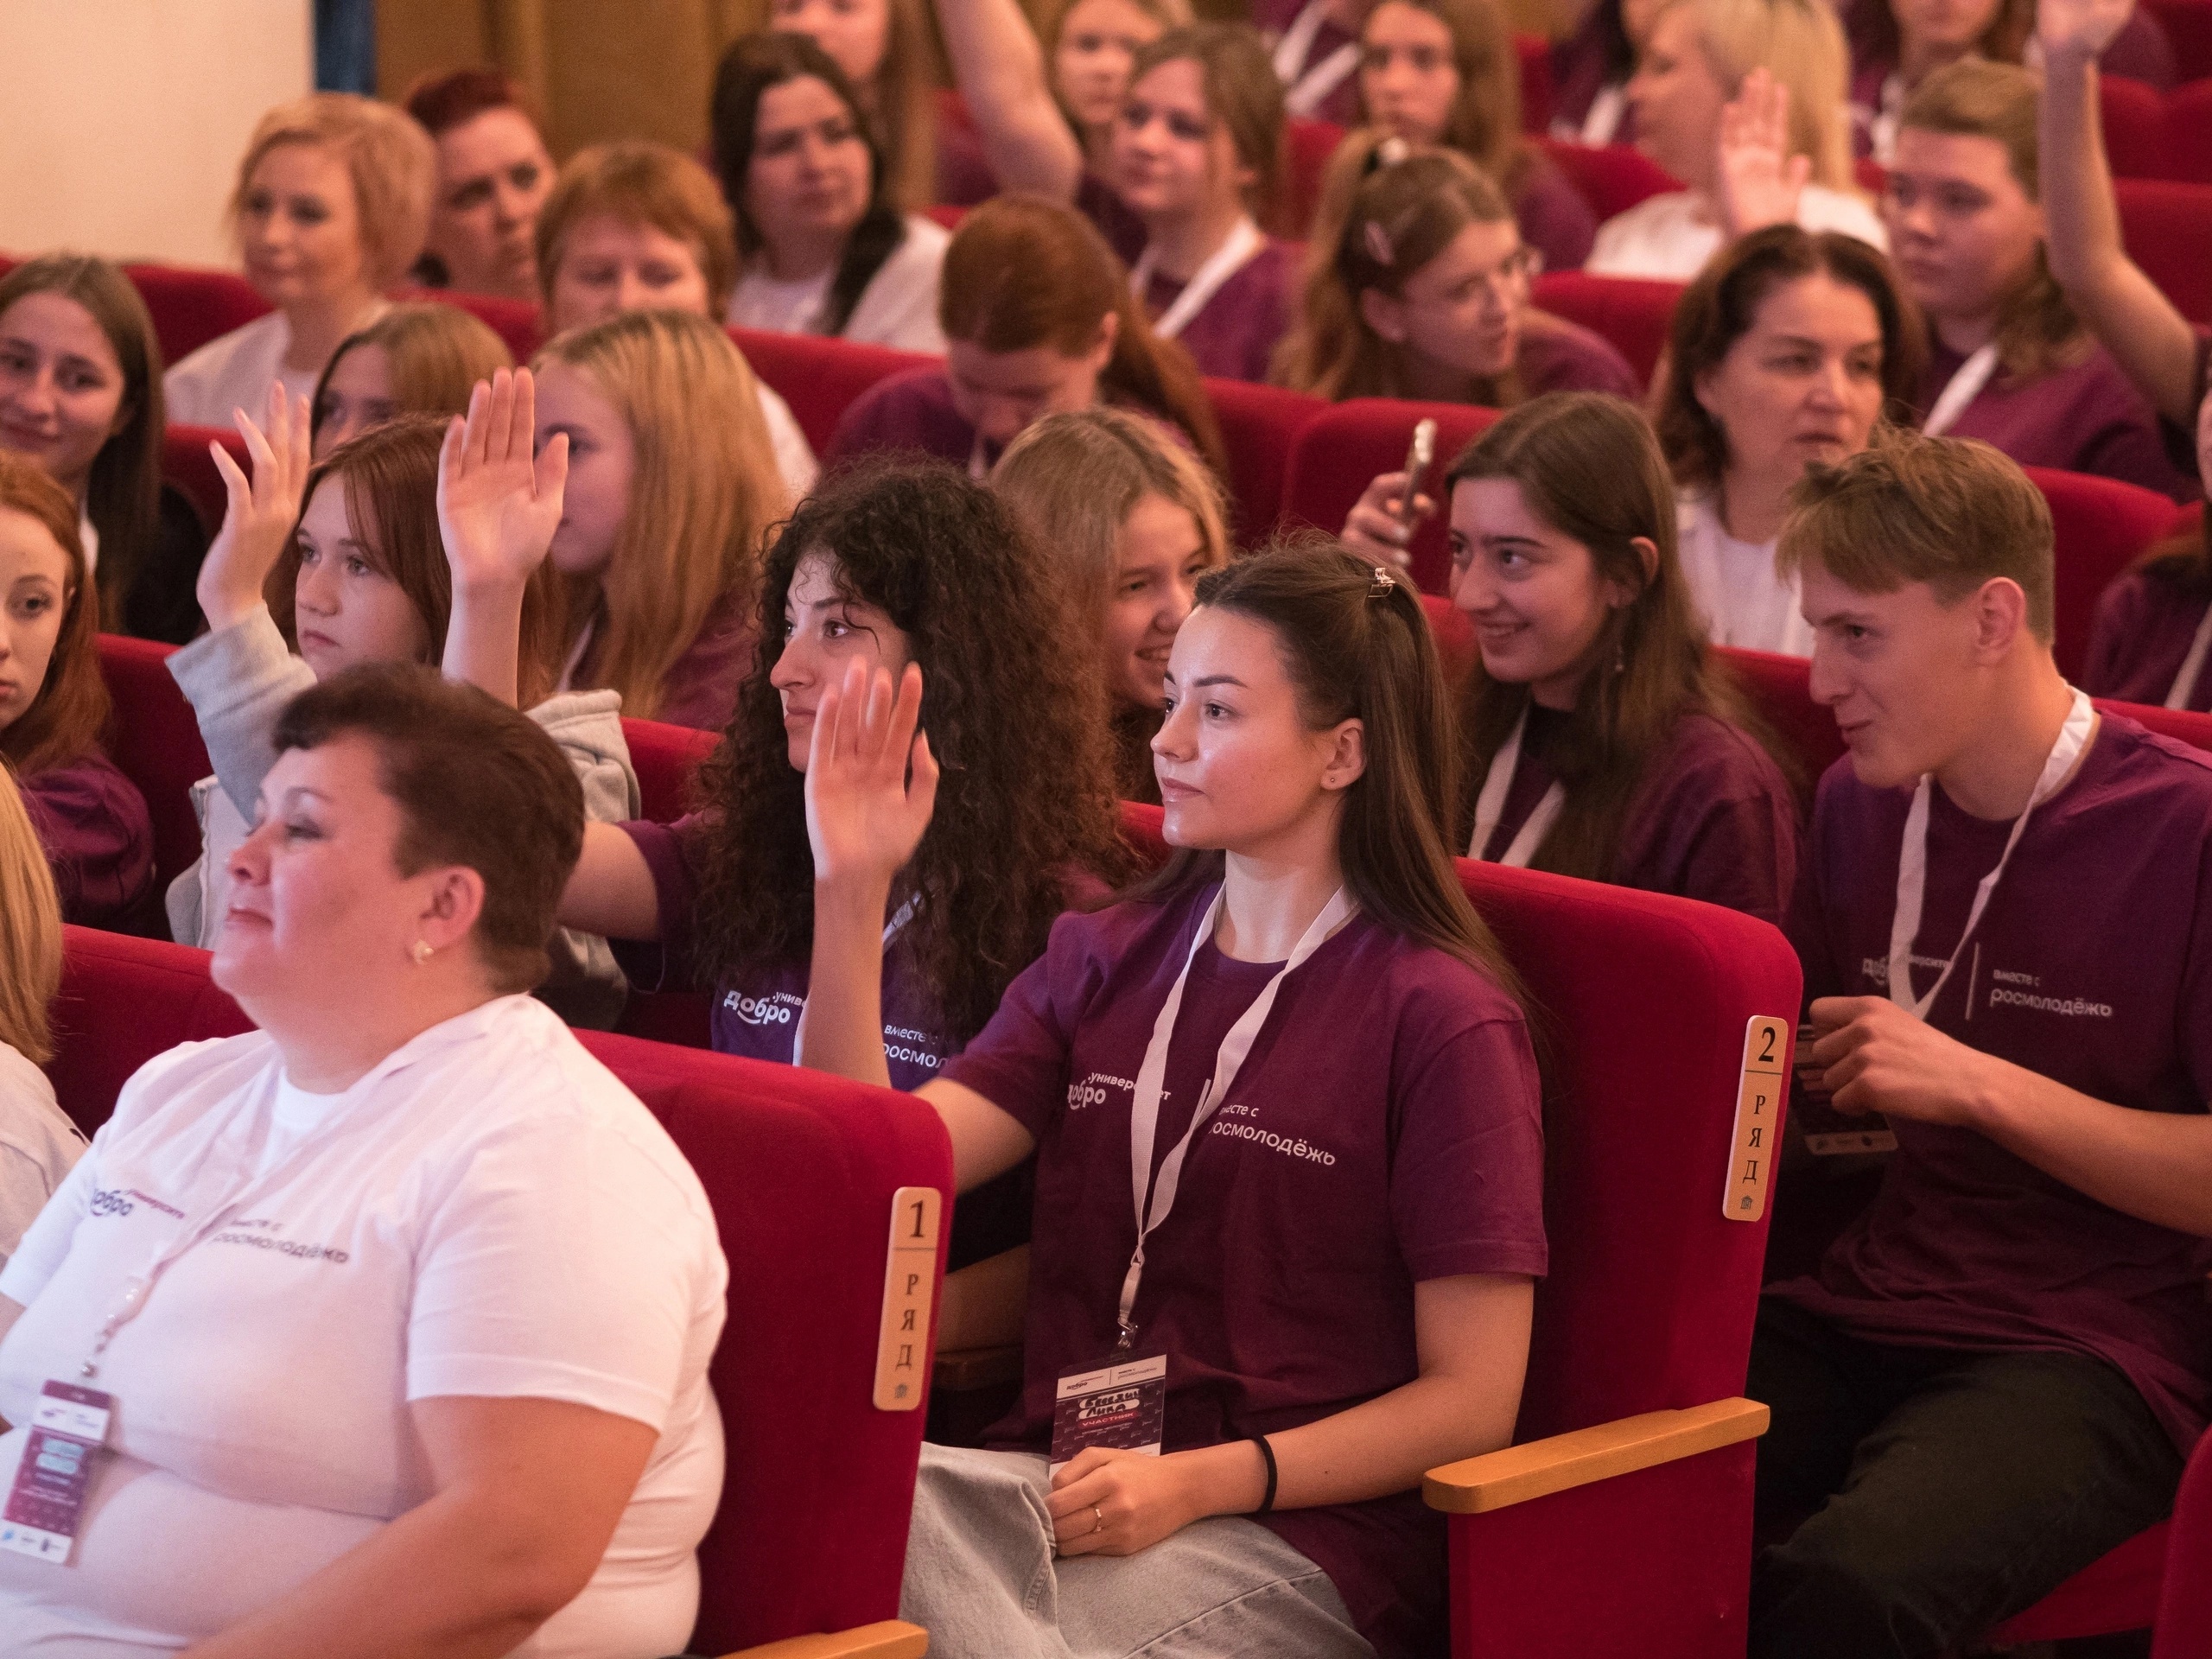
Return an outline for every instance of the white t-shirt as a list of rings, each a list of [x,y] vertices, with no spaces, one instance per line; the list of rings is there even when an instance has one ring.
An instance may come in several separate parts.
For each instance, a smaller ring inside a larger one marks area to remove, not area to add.
[[[59,1107],[51,1084],[42,1071],[12,1046],[0,1041],[0,1267],[5,1264],[32,1222],[85,1151],[84,1139]]]
[[[1585,270],[1593,275],[1685,282],[1693,279],[1723,244],[1722,231],[1711,200],[1701,192],[1685,190],[1657,194],[1611,218],[1599,228]],[[1874,208],[1860,195],[1808,184],[1801,193],[1796,223],[1809,232],[1834,231],[1854,236],[1886,252],[1886,232]]]
[[[289,321],[282,311],[274,311],[205,344],[169,368],[163,376],[166,418],[169,423],[231,428],[232,409],[242,408],[259,423],[264,421],[269,385],[273,378],[282,380],[289,396],[312,397],[321,370],[288,369],[283,361],[290,344]],[[380,300],[353,323],[356,329],[368,326],[390,308]]]
[[[27,1306],[0,1347],[0,1416],[21,1425],[46,1379],[73,1379],[121,1286],[168,1243],[216,1224],[168,1265],[101,1358],[96,1385],[116,1396],[116,1418],[72,1560],[65,1568],[0,1551],[0,1625],[10,1650],[154,1655],[214,1634],[284,1593],[430,1495],[406,1402],[448,1395],[557,1398],[651,1424],[660,1436],[599,1569],[583,1592],[514,1652],[532,1659],[648,1659],[683,1648],[696,1615],[696,1548],[720,1498],[723,1439],[706,1370],[723,1321],[727,1270],[706,1198],[694,1173],[645,1107],[543,1005],[521,995],[499,998],[414,1038],[341,1095],[314,1096],[291,1086],[265,1033],[181,1046],[146,1064],[124,1087],[114,1115],[0,1274],[0,1292]],[[27,1430],[0,1437],[0,1491],[12,1480]]]
[[[1682,568],[1694,600],[1703,614],[1712,644],[1805,657],[1812,654],[1813,633],[1801,614],[1799,582],[1780,577],[1775,562],[1775,543],[1750,543],[1729,535],[1711,497],[1684,492],[1678,502],[1678,546]]]
[[[840,337],[858,343],[879,345],[895,349],[942,354],[945,345],[937,316],[941,270],[950,233],[925,216],[909,215],[904,220],[906,235],[865,287]],[[741,278],[734,294],[728,320],[732,326],[780,334],[816,334],[836,267],[794,283],[772,279],[757,262]]]
[[[819,464],[804,434],[785,399],[756,375],[759,398],[771,441],[777,468],[795,502],[810,492],[819,475]]]

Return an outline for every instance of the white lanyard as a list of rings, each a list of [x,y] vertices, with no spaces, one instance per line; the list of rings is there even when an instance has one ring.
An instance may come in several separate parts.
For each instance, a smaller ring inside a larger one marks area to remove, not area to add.
[[[922,894],[918,892],[909,897],[886,925],[881,934],[881,944],[887,948],[895,937],[906,927],[918,910]],[[804,1065],[803,1056],[807,1014],[810,1006],[810,995],[801,1002],[798,1020],[793,1027],[791,1063],[796,1065]]]
[[[1176,338],[1236,272],[1263,249],[1264,238],[1249,216],[1241,216],[1221,246],[1204,262],[1165,312],[1153,323],[1158,336]],[[1130,288],[1139,305],[1147,305],[1148,290],[1157,264],[1154,247],[1147,244],[1130,275]]]
[[[968,464],[968,474],[970,479],[979,482],[986,480],[990,469],[986,461],[983,436],[978,429],[973,442]]]
[[[555,688],[556,693],[565,693],[574,689],[573,683],[594,636],[598,613],[595,610],[593,616],[585,623],[562,669]]]
[[[1923,435],[1935,437],[1948,430],[1986,387],[1998,366],[1999,353],[1997,343],[1993,340],[1983,345],[1965,359],[1947,385],[1923,423]]]
[[[1310,0],[1276,45],[1273,60],[1279,79],[1286,85],[1285,111],[1294,117],[1310,118],[1357,66],[1361,49],[1357,41],[1347,42],[1312,67],[1306,67],[1306,60],[1327,16],[1328,0]]]
[[[311,1157],[320,1153],[352,1119],[361,1097],[357,1096],[308,1135],[273,1169],[260,1176],[249,1175],[209,1209],[200,1222],[181,1225],[155,1249],[143,1269],[126,1281],[95,1338],[79,1374],[87,1379],[97,1375],[98,1362],[119,1329],[142,1310],[156,1280],[175,1260],[233,1219],[246,1205],[289,1181]],[[241,1160],[249,1169],[257,1163],[275,1126],[273,1097],[265,1125],[251,1156]],[[273,1096],[276,1085],[273,1078],[268,1085]]]
[[[1998,863],[1980,882],[1961,937],[1929,993],[1915,1000],[1910,980],[1911,947],[1921,925],[1927,868],[1927,833],[1932,785],[1931,775],[1923,774],[1916,787],[1904,831],[1889,954],[1888,994],[1893,1003],[1923,1020],[1949,977],[1982,915],[2035,808],[2050,797],[2070,773],[2088,744],[2094,725],[2094,710],[2087,694],[2074,689],[2072,704],[2028,802],[2015,821]]]
[[[1493,757],[1478,798],[1475,825],[1467,855],[1476,861],[1484,861],[1486,849],[1503,816],[1517,766],[1529,713],[1525,706],[1511,733]],[[1567,797],[1563,782],[1554,782],[1541,798],[1498,861],[1508,867],[1526,868],[1561,812]]]
[[[1624,84],[1610,83],[1602,86],[1592,100],[1579,133],[1574,135],[1580,143],[1592,147],[1603,147],[1611,143],[1618,132],[1627,107]]]
[[[1133,1089],[1130,1131],[1132,1179],[1137,1239],[1121,1292],[1117,1316],[1122,1349],[1131,1346],[1135,1334],[1132,1315],[1144,1268],[1146,1239],[1168,1216],[1175,1202],[1180,1172],[1191,1145],[1223,1101],[1271,1011],[1282,982],[1351,918],[1354,907],[1346,890],[1340,887],[1302,935],[1290,956],[1229,1031],[1220,1048],[1212,1077],[1198,1102],[1187,1130],[1163,1159],[1147,1206],[1146,1197],[1170,1045],[1192,961],[1201,946],[1211,938],[1225,898],[1225,884],[1214,895],[1198,925],[1182,969],[1159,1014]]]
[[[2164,702],[2165,709],[2179,710],[2187,709],[2196,683],[2202,673],[2209,652],[2212,652],[2212,605],[2208,605],[2206,614],[2198,626],[2189,650]]]

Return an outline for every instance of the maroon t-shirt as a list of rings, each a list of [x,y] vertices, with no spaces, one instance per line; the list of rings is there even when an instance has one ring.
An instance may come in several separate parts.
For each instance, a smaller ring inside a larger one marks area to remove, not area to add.
[[[2034,813],[1962,957],[1927,1018],[1935,1028],[2100,1101],[2136,1110],[2202,1114],[2212,1092],[2212,759],[2107,713],[2074,780]],[[1970,1130],[1891,1119],[1898,1142],[1875,1201],[1830,1249],[1816,1272],[1769,1290],[1866,1340],[1910,1346],[2073,1351],[2093,1356],[2126,1373],[2184,1452],[2212,1415],[2212,1313],[2204,1291],[2212,1243],[2109,1209]],[[1822,779],[1789,931],[1805,965],[1807,997],[1886,995],[1888,944],[1909,792],[1859,783],[1847,757]],[[1923,923],[1913,950],[1914,990],[1924,994],[1960,940],[1975,886],[1999,861],[2011,823],[1973,818],[1932,786]]]
[[[1312,118],[1349,128],[1360,124],[1360,107],[1357,70],[1349,73],[1312,113]],[[1306,0],[1250,0],[1249,19],[1268,40],[1271,48],[1290,28],[1305,8]],[[1357,44],[1357,36],[1324,17],[1297,75],[1321,63],[1346,44]]]
[[[726,593],[715,605],[690,645],[662,677],[662,702],[653,717],[660,721],[698,729],[719,731],[728,723],[741,684],[751,670],[756,639],[753,617],[734,593]]]
[[[923,366],[886,378],[865,391],[843,411],[821,457],[825,471],[844,459],[872,451],[918,451],[966,467],[976,446],[976,430],[956,409],[947,374],[941,367]],[[996,461],[996,451],[989,448],[983,456],[987,466]]]
[[[1290,323],[1296,277],[1294,254],[1288,245],[1271,238],[1228,278],[1176,336],[1205,375],[1265,383],[1274,350]],[[1183,292],[1186,283],[1155,272],[1150,279],[1143,298],[1149,315],[1156,321]]]
[[[2184,473],[2172,464],[2155,411],[2100,346],[2080,362],[2025,382],[2015,382],[1999,371],[1961,414],[1945,435],[1986,441],[2019,463],[2100,475],[2144,486],[2186,503],[2200,494],[2193,470]],[[1931,336],[1929,362],[1916,403],[1923,418],[1965,359]]]
[[[1611,343],[1592,330],[1550,314],[1532,309],[1525,314],[1516,367],[1529,397],[1556,391],[1605,391],[1636,401],[1643,391],[1636,372]]]
[[[1192,1145],[1173,1211],[1151,1236],[1136,1310],[1139,1351],[1170,1356],[1164,1445],[1171,1451],[1293,1428],[1400,1388],[1419,1375],[1413,1298],[1417,1281],[1456,1275],[1543,1274],[1542,1150],[1539,1084],[1522,1013],[1496,985],[1461,963],[1357,916],[1289,976],[1216,1118]],[[1014,1116],[1038,1140],[1038,1185],[1021,1403],[990,1435],[1001,1446],[1042,1452],[1049,1445],[1056,1377],[1113,1348],[1119,1291],[1135,1239],[1129,1160],[1131,1091],[1154,1027],[1214,887],[1162,903],[1128,903],[1058,922],[1046,955],[1014,982],[993,1021],[943,1073]],[[1425,1653],[1441,1637],[1446,1602],[1442,1520],[1413,1491],[1364,1503],[1287,1511],[1260,1519],[1326,1571],[1366,1636],[1385,1656]],[[1193,963],[1167,1061],[1154,1169],[1187,1128],[1224,1035],[1280,966],[1229,960],[1209,941]]]
[[[52,868],[65,922],[108,929],[134,922],[150,899],[154,882],[153,838],[149,810],[139,789],[103,754],[90,751],[73,760],[21,777],[16,780],[30,819]]]
[[[2208,610],[2208,594],[2190,592],[2169,579],[2139,570],[2126,573],[2110,584],[2098,600],[2079,683],[2094,696],[2164,707]],[[2187,696],[2185,706],[2191,710],[2212,711],[2212,655],[2209,655]]]
[[[1773,759],[1749,734],[1707,714],[1691,711],[1680,718],[1669,741],[1652,761],[1627,812],[1610,879],[1612,884],[1691,898],[1737,910],[1778,925],[1782,923],[1796,874],[1800,839],[1797,804],[1789,786]],[[1502,856],[1556,777],[1550,760],[1568,727],[1568,713],[1530,704],[1520,757],[1501,818],[1484,854],[1493,859]]]
[[[1599,219],[1591,204],[1555,163],[1540,149],[1530,148],[1513,204],[1522,240],[1542,255],[1544,270],[1556,271],[1580,269],[1586,261],[1594,242]]]
[[[1149,233],[1142,219],[1127,204],[1109,181],[1087,168],[1079,181],[1074,204],[1078,212],[1089,218],[1124,265],[1133,264],[1147,243]]]

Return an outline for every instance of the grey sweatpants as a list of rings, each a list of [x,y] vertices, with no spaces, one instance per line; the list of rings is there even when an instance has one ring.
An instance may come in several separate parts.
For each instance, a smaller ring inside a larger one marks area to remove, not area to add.
[[[1215,1659],[1218,1656],[1278,1653],[1313,1659],[1374,1659],[1374,1649],[1355,1630],[1342,1598],[1321,1568],[1267,1529],[1243,1518],[1217,1517],[1198,1522],[1134,1556],[1055,1558],[1046,1502],[1047,1462],[1044,1457],[924,1445],[899,1611],[930,1632],[931,1659]]]

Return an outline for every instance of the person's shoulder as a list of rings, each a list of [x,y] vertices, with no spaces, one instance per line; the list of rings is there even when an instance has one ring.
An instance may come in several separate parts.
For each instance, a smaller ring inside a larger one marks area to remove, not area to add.
[[[285,319],[282,311],[271,311],[200,345],[167,369],[164,375],[165,393],[180,387],[213,386],[241,358],[282,345],[287,336]]]
[[[951,232],[926,215],[908,213],[901,218],[905,234],[893,258],[940,264],[951,238]]]
[[[1478,1027],[1495,1025],[1519,1027],[1527,1023],[1521,1006],[1495,977],[1455,954],[1401,932],[1377,919],[1361,915],[1347,927],[1351,936],[1341,970],[1357,982],[1371,986],[1402,1033],[1424,1033],[1438,1042]]]
[[[1859,192],[1808,183],[1801,194],[1796,223],[1808,232],[1836,232],[1856,237],[1878,249],[1887,250],[1887,231],[1872,204]]]
[[[99,748],[88,748],[73,758],[17,779],[26,799],[35,798],[49,810],[79,821],[98,817],[113,819],[128,828],[142,828],[150,836],[150,815],[139,787]]]
[[[863,391],[851,404],[838,425],[841,437],[849,425],[864,426],[900,417],[956,416],[948,375],[937,365],[920,365],[886,377]]]
[[[13,1141],[21,1144],[34,1139],[47,1140],[57,1135],[74,1136],[77,1133],[62,1110],[50,1080],[41,1068],[4,1040],[0,1040],[0,1142]]]
[[[149,1058],[126,1080],[117,1099],[107,1132],[118,1136],[148,1123],[193,1096],[209,1104],[226,1099],[278,1060],[274,1041],[266,1032],[257,1029],[235,1035],[181,1044]]]
[[[1707,709],[1690,709],[1679,716],[1669,736],[1662,759],[1671,786],[1692,790],[1701,798],[1727,798],[1788,795],[1789,787],[1773,756],[1747,730]]]
[[[1612,342],[1591,329],[1554,314],[1532,309],[1525,319],[1520,368],[1532,395],[1552,391],[1602,391],[1634,398],[1641,392],[1640,384],[1633,368]]]
[[[2153,730],[2133,718],[2108,709],[2102,712],[2096,749],[2104,751],[2098,770],[2125,795],[2131,812],[2139,812],[2151,796],[2164,800],[2187,813],[2201,813],[2206,828],[2212,830],[2212,753],[2178,738]],[[2101,789],[2092,799],[2108,808],[2120,804]]]

